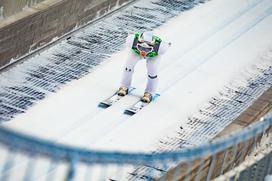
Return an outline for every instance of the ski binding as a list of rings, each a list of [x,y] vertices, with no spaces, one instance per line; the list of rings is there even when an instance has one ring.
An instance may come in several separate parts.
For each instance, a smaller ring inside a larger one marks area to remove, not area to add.
[[[139,100],[129,108],[124,111],[124,114],[131,115],[133,115],[140,111],[142,109],[149,104],[151,103],[147,103],[140,100]],[[152,101],[150,102],[154,102],[160,95],[161,94],[155,94],[154,96],[153,94]]]
[[[103,101],[100,102],[98,106],[99,107],[103,108],[107,108],[111,106],[122,98],[126,96],[119,96],[116,91],[114,94]],[[131,87],[130,89],[129,87],[128,94],[132,92],[135,88]]]

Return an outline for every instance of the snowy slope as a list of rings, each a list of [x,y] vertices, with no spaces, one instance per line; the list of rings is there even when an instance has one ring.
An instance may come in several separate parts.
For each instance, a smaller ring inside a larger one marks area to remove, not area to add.
[[[142,95],[146,81],[144,60],[136,66],[136,71],[132,85],[137,88],[132,95],[126,97],[113,106],[105,110],[97,107],[99,101],[109,96],[118,88],[122,73],[123,66],[128,49],[124,49],[116,54],[90,74],[65,86],[56,93],[49,96],[35,105],[24,114],[20,114],[12,121],[4,124],[7,126],[35,136],[56,140],[60,142],[90,148],[133,151],[150,151],[155,149],[157,141],[167,135],[179,125],[181,120],[185,120],[188,116],[192,114],[212,96],[217,94],[224,86],[230,83],[232,79],[239,79],[240,72],[249,69],[252,65],[265,63],[260,59],[265,52],[272,50],[272,5],[271,0],[252,0],[240,1],[232,0],[226,1],[214,0],[209,2],[184,13],[154,31],[165,39],[172,42],[172,47],[163,58],[160,67],[160,98],[138,114],[131,117],[123,114],[124,109],[131,105]]]

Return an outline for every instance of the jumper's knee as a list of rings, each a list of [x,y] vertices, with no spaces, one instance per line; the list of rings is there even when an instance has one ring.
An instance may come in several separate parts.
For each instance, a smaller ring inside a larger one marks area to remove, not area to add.
[[[149,75],[147,76],[151,79],[156,79],[158,76],[157,75],[153,76]]]

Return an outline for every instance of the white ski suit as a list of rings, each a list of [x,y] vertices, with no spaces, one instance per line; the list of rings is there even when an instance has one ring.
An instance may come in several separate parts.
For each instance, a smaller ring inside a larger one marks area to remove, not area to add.
[[[147,70],[147,79],[148,79],[145,91],[153,95],[154,94],[156,93],[158,82],[158,68],[160,61],[161,57],[166,51],[170,45],[169,44],[162,41],[159,48],[158,53],[158,55],[154,57],[147,57],[145,58]],[[121,86],[129,87],[131,86],[132,76],[134,72],[134,68],[137,62],[138,62],[144,58],[137,54],[131,49],[132,48],[135,36],[134,34],[130,34],[127,38],[126,43],[126,47],[127,45],[130,49],[126,62],[124,69],[123,76],[121,83]]]

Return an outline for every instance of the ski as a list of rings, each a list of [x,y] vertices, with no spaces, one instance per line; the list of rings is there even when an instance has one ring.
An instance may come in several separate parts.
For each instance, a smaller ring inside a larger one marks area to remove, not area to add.
[[[107,108],[111,106],[122,98],[126,96],[119,96],[116,91],[114,94],[104,100],[99,103],[98,107],[105,108]],[[128,94],[129,94],[136,88],[131,87],[130,89],[129,87]]]
[[[137,113],[142,109],[148,105],[149,104],[151,103],[147,103],[140,100],[142,99],[140,99],[129,108],[124,111],[124,114],[131,115],[133,115]],[[161,94],[156,94],[152,97],[152,101],[150,102],[154,102],[160,95]]]

